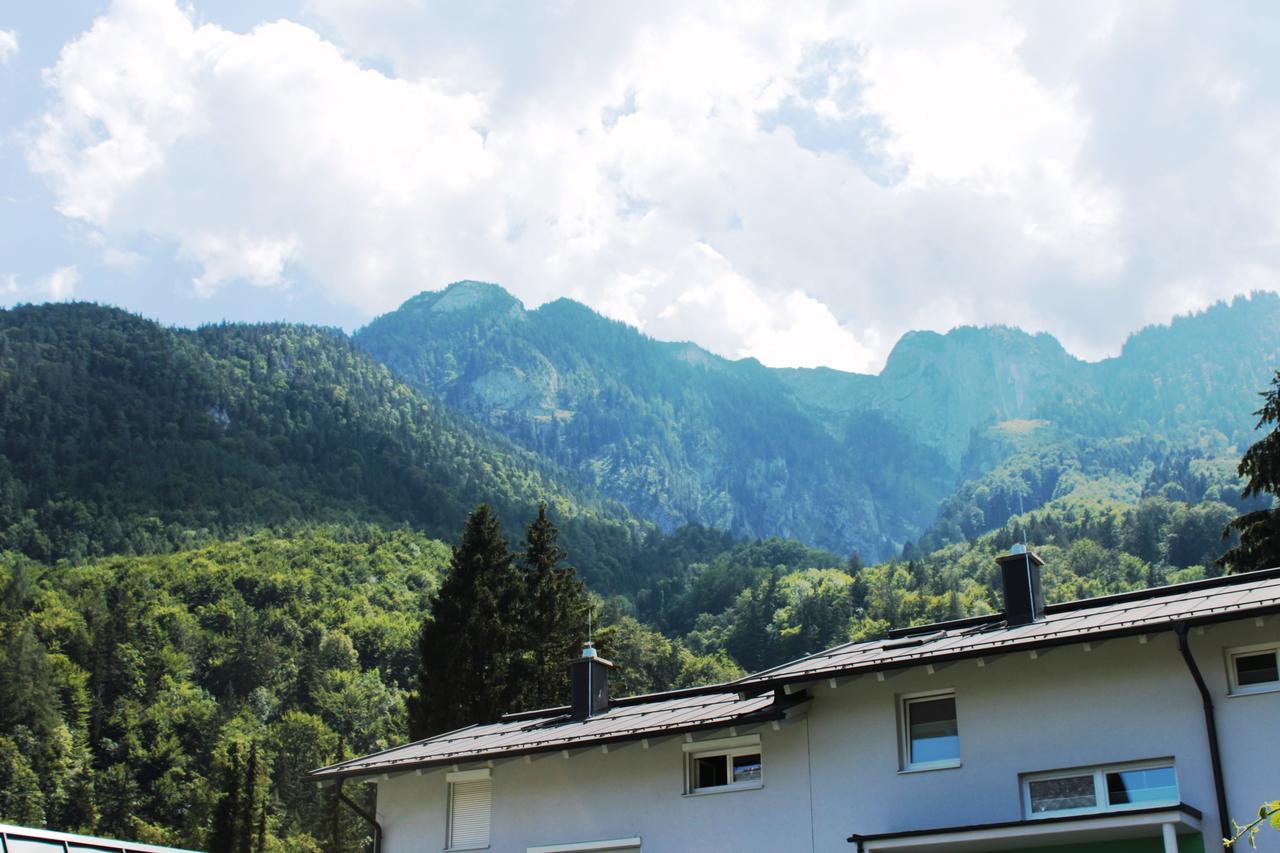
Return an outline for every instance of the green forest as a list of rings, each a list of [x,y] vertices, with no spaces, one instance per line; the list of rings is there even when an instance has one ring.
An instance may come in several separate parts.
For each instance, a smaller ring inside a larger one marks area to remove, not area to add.
[[[1241,397],[1236,386],[1254,379],[1254,367],[1146,397],[1146,408],[1078,385],[1046,383],[1037,393],[1078,419],[1044,417],[1047,407],[1027,413],[1041,418],[955,415],[956,434],[904,436],[883,409],[839,414],[833,388],[850,377],[773,376],[747,401],[761,420],[686,438],[711,452],[722,436],[781,431],[759,457],[830,455],[829,485],[838,491],[841,441],[831,444],[810,429],[770,420],[767,396],[786,384],[827,439],[857,422],[875,440],[924,449],[919,456],[855,474],[868,484],[934,472],[900,488],[931,510],[866,551],[783,530],[791,536],[751,535],[673,512],[646,516],[606,480],[579,477],[574,453],[539,452],[538,443],[573,436],[536,427],[526,438],[399,378],[339,331],[290,324],[169,329],[127,313],[85,303],[0,310],[0,820],[197,848],[340,851],[368,849],[368,827],[339,804],[333,789],[316,788],[302,774],[342,757],[365,753],[409,739],[424,663],[442,643],[440,604],[469,516],[480,503],[493,507],[494,560],[535,578],[530,542],[541,536],[545,565],[575,566],[596,628],[594,640],[617,666],[614,691],[619,695],[715,682],[888,629],[999,609],[996,555],[1028,542],[1045,560],[1045,595],[1053,602],[1210,576],[1225,570],[1218,560],[1231,547],[1240,569],[1275,552],[1275,432],[1254,432],[1273,366]],[[646,430],[667,430],[686,410],[616,376],[618,421],[595,429],[639,455],[650,453]],[[517,670],[564,658],[585,638],[585,625],[570,627],[539,653],[501,651]],[[532,676],[554,686],[536,696],[515,689],[495,699],[487,713],[554,701],[556,674]],[[646,339],[614,328],[626,358],[648,359]],[[707,417],[733,420],[736,402],[703,400]],[[743,488],[767,490],[772,479],[742,464]],[[645,486],[679,498],[679,478]],[[1276,385],[1262,419],[1274,423]],[[836,498],[809,491],[803,506]],[[769,499],[785,503],[800,493],[784,489]]]

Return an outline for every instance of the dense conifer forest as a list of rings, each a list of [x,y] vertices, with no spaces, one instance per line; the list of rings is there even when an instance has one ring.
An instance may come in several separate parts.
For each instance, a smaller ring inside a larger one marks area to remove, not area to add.
[[[425,376],[454,375],[455,385],[414,387],[411,365],[391,360],[398,377],[336,330],[290,325],[220,325],[180,331],[94,304],[27,306],[0,312],[0,820],[189,846],[295,851],[365,849],[368,828],[301,775],[319,765],[407,740],[423,662],[439,644],[430,626],[470,513],[485,502],[509,552],[492,554],[525,597],[539,595],[538,567],[584,581],[601,651],[616,663],[617,694],[715,682],[887,628],[997,610],[995,555],[1024,540],[1044,556],[1047,597],[1064,600],[1213,575],[1231,545],[1222,530],[1242,513],[1274,527],[1271,487],[1250,492],[1237,470],[1275,364],[1271,298],[1254,297],[1136,336],[1116,363],[1081,367],[1041,336],[1031,348],[1067,366],[1058,380],[1041,370],[1031,402],[994,412],[944,393],[928,426],[911,427],[907,402],[858,408],[876,377],[770,370],[650,341],[615,323],[580,345],[597,324],[569,302],[549,310],[561,348],[543,366],[556,374],[557,400],[586,417],[514,406],[480,413],[468,400],[510,401],[513,386],[493,365],[494,352],[529,356],[528,340],[467,332],[423,356]],[[954,352],[976,334],[979,361],[1014,332],[974,333],[904,340],[891,363],[898,387],[945,388],[968,368],[978,391],[1000,396],[996,384]],[[752,534],[732,518],[769,518],[773,506],[843,504],[812,524],[857,515],[841,490],[846,473],[876,520],[866,551],[788,527],[794,538]],[[714,498],[688,465],[701,459],[725,473],[735,453],[741,479]],[[918,502],[917,520],[886,527],[880,499]],[[506,692],[485,713],[555,699],[557,685],[539,693]],[[504,649],[511,671],[537,666],[560,652]],[[1257,352],[1230,359],[1216,339],[1229,333]],[[616,376],[600,353],[637,364]],[[577,644],[585,632],[570,625],[555,647]],[[1202,347],[1201,356],[1172,359],[1166,349]],[[527,316],[509,301],[501,317]],[[670,499],[650,516],[653,495]],[[722,388],[713,377],[743,374]],[[733,507],[759,493],[755,508]]]

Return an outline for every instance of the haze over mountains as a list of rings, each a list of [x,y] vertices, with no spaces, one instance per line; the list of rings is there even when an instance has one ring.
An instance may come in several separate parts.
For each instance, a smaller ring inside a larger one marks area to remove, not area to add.
[[[531,311],[497,285],[463,281],[438,292],[422,293],[357,332],[352,338],[409,383],[562,466],[665,530],[695,521],[749,537],[780,535],[841,552],[881,559],[929,530],[946,498],[958,491],[984,496],[982,478],[1027,455],[1054,455],[1060,467],[1007,494],[1028,510],[1080,486],[1083,475],[1138,498],[1150,468],[1177,451],[1203,459],[1233,460],[1251,439],[1258,396],[1280,357],[1280,296],[1260,293],[1135,333],[1117,357],[1091,364],[1072,357],[1053,337],[1005,327],[962,327],[945,334],[915,332],[899,341],[879,376],[824,369],[770,369],[751,359],[731,362],[690,343],[659,342],[570,300],[560,299]],[[1004,524],[1016,501],[990,507],[941,537],[970,536]]]

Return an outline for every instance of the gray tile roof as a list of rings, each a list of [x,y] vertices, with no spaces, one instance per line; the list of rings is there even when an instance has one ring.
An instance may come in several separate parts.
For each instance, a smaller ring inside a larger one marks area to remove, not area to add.
[[[784,696],[779,687],[856,673],[914,666],[960,658],[969,658],[1171,629],[1174,622],[1200,624],[1280,611],[1280,569],[1273,569],[1049,606],[1042,621],[1009,628],[999,614],[892,631],[885,638],[846,644],[769,669],[730,683],[614,700],[607,712],[582,720],[571,720],[568,707],[507,715],[496,723],[476,725],[313,771],[310,777],[318,779],[374,775],[402,770],[569,749],[781,719],[803,696]]]
[[[1014,627],[1007,626],[999,614],[891,632],[886,638],[845,644],[748,676],[733,684],[747,692],[788,684],[862,672],[892,669],[957,658],[970,658],[1062,644],[1169,630],[1175,622],[1199,624],[1280,610],[1280,569],[1260,571],[1048,606],[1042,620]]]

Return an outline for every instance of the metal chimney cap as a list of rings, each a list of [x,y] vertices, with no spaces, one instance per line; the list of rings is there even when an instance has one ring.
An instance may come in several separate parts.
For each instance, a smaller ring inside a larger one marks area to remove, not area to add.
[[[1019,543],[1014,543],[1010,549],[1010,554],[1017,555],[1026,553],[1027,549],[1026,545]]]
[[[598,654],[592,641],[587,641],[584,645],[582,653],[582,658],[596,658]]]

